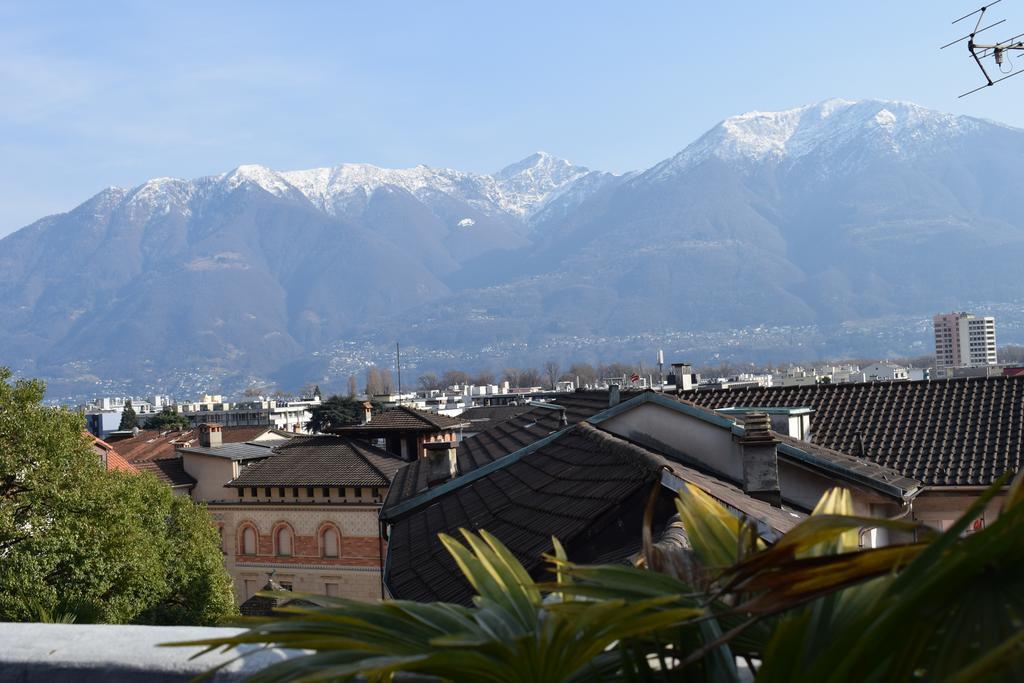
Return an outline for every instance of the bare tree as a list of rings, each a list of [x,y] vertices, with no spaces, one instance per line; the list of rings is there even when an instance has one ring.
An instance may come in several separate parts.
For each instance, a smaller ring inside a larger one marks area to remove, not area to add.
[[[243,392],[243,396],[249,398],[255,398],[264,395],[265,389],[266,388],[262,386],[254,383],[248,386]]]
[[[490,371],[485,370],[477,373],[472,381],[476,385],[494,385],[496,382],[496,378],[494,373]]]
[[[439,379],[435,373],[428,372],[422,375],[418,379],[418,384],[421,391],[430,391],[439,389],[441,386]]]
[[[597,370],[590,363],[573,363],[568,370],[569,379],[573,381],[578,381],[580,384],[592,386],[596,384],[599,378]]]
[[[380,369],[379,372],[382,388],[381,394],[392,394],[395,390],[395,386],[393,382],[392,374],[389,369]]]
[[[542,374],[535,368],[523,369],[520,379],[523,387],[533,387],[542,385]]]
[[[365,392],[370,397],[385,393],[379,369],[375,366],[369,366],[366,370],[366,377]]]
[[[522,371],[516,368],[505,368],[503,375],[503,381],[507,381],[511,387],[515,388],[520,386],[520,383]]]
[[[548,387],[553,390],[555,387],[559,377],[560,367],[558,363],[552,360],[548,360],[543,364],[543,369],[548,381]]]
[[[445,371],[441,379],[442,384],[444,387],[448,387],[456,385],[464,385],[469,383],[469,375],[465,372],[460,370],[450,369]]]
[[[351,398],[355,398],[357,394],[357,380],[355,375],[350,375],[348,379],[348,396]]]

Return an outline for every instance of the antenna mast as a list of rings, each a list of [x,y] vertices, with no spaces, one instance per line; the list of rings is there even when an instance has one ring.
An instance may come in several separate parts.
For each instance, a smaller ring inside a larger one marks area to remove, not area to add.
[[[975,27],[970,33],[943,46],[939,49],[944,49],[966,40],[969,53],[981,71],[986,83],[959,96],[961,98],[993,85],[1021,73],[1008,58],[1007,54],[1016,51],[1024,51],[1024,34],[1019,34],[1003,41],[987,44],[975,42],[975,35],[1004,23],[1005,19],[994,22],[983,27],[981,25],[987,11],[1002,0],[994,0],[988,4],[953,21],[952,24],[956,24],[966,19],[977,16]],[[982,60],[993,56],[995,65],[1004,76],[1000,78],[993,79],[989,74]],[[1003,69],[1005,64],[1009,69]]]

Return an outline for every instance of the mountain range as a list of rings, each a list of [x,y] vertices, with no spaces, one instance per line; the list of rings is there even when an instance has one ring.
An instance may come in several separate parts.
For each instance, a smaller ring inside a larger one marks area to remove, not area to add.
[[[841,325],[865,319],[937,312],[977,301],[1017,304],[1024,239],[1018,160],[1024,156],[1024,131],[989,121],[941,113],[903,102],[831,100],[786,111],[748,113],[725,120],[678,153],[643,171],[617,175],[583,168],[540,151],[491,175],[425,167],[386,169],[363,163],[281,173],[255,164],[195,180],[157,178],[133,188],[108,188],[69,212],[44,218],[0,240],[0,363],[56,382],[69,393],[109,380],[130,387],[184,386],[182,380],[230,385],[268,377],[282,383],[337,382],[395,339],[448,366],[540,362],[559,342],[585,359],[601,340],[652,337],[673,332]]]

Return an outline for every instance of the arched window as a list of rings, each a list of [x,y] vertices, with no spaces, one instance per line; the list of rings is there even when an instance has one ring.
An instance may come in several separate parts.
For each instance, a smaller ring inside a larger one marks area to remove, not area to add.
[[[277,530],[276,545],[276,554],[279,556],[292,556],[292,533],[290,527],[283,525]]]
[[[322,553],[324,557],[339,557],[340,539],[337,530],[329,526],[322,531]]]
[[[243,529],[242,538],[242,554],[247,555],[255,555],[257,551],[257,537],[255,529],[251,526],[247,526]]]

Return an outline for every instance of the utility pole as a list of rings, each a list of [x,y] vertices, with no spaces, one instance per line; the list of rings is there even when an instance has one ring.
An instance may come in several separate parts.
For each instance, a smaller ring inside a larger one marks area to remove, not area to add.
[[[400,406],[402,402],[401,368],[400,355],[400,347],[398,342],[396,342],[396,367],[397,373],[398,395],[398,402]]]

